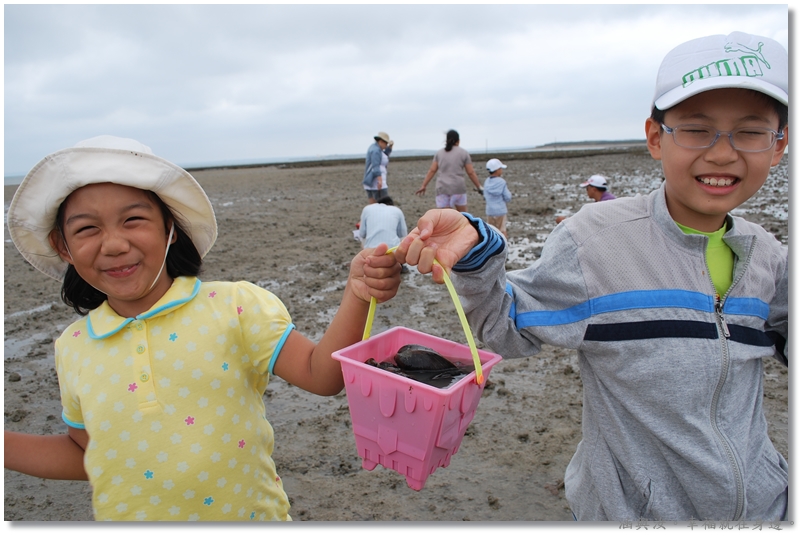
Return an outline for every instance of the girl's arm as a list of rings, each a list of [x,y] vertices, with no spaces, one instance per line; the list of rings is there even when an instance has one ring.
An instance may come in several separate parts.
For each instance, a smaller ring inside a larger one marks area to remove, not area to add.
[[[381,244],[377,248],[363,250],[352,260],[349,277],[342,300],[333,320],[319,343],[314,343],[296,331],[291,331],[274,365],[274,373],[290,383],[312,393],[320,395],[335,395],[343,389],[344,383],[339,362],[331,358],[332,353],[361,340],[367,317],[370,299],[373,295],[379,304],[395,296],[399,286],[401,266],[392,255],[386,255],[387,245]]]
[[[68,434],[54,435],[38,435],[4,431],[4,464],[5,468],[37,477],[49,479],[76,480],[88,480],[83,463],[84,452],[89,439],[88,435],[85,430],[68,427]]]
[[[422,195],[425,193],[427,185],[432,179],[436,173],[438,169],[438,165],[436,160],[433,161],[425,177],[421,187],[414,193],[418,195]]]

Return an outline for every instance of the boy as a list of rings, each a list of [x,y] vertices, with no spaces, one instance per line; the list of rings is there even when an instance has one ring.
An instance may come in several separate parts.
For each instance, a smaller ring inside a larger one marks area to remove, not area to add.
[[[480,219],[447,210],[427,212],[394,254],[440,282],[445,270],[453,269],[453,281],[475,333],[488,347],[507,357],[536,355],[542,343],[577,349],[584,391],[582,439],[565,473],[565,490],[572,512],[580,520],[775,520],[786,519],[788,467],[768,437],[763,410],[763,358],[773,356],[787,364],[787,249],[760,227],[727,213],[754,195],[783,155],[787,142],[787,52],[772,39],[737,32],[693,40],[672,50],[659,67],[653,113],[645,124],[649,153],[661,161],[666,181],[652,194],[587,205],[555,229],[546,242],[540,260],[527,269],[504,273],[506,242]]]
[[[489,173],[489,177],[485,180],[483,188],[484,195],[486,202],[486,207],[487,223],[495,227],[507,238],[506,225],[507,227],[507,204],[511,201],[512,197],[511,193],[507,186],[506,182],[502,177],[503,169],[508,168],[498,159],[494,158],[487,161],[486,168]]]

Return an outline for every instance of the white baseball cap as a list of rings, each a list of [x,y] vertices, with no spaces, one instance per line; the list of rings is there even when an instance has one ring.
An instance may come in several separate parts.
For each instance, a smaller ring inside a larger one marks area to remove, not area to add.
[[[63,280],[67,265],[50,245],[48,235],[56,226],[56,218],[59,206],[74,191],[86,185],[100,183],[113,183],[152,191],[187,224],[187,231],[202,258],[207,254],[217,237],[217,226],[213,208],[205,192],[193,177],[181,167],[154,155],[150,148],[133,139],[104,135],[79,142],[72,148],[64,149],[47,156],[34,166],[18,187],[8,210],[7,225],[12,241],[26,260],[43,273],[57,280]]]
[[[676,47],[667,54],[659,67],[653,103],[660,110],[665,110],[692,96],[705,91],[723,88],[741,88],[755,90],[768,95],[787,105],[788,101],[788,54],[782,45],[770,38],[738,32],[733,32],[728,35],[714,35],[691,40]]]
[[[595,174],[589,177],[584,183],[580,184],[581,187],[592,186],[605,189],[608,187],[607,180],[604,176]]]
[[[487,161],[486,166],[487,170],[492,173],[502,168],[504,169],[508,167],[502,163],[499,159],[494,158]]]

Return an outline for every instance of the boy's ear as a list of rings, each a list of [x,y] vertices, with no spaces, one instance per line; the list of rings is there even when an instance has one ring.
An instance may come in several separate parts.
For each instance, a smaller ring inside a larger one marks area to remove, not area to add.
[[[58,229],[53,229],[48,236],[48,240],[51,246],[58,254],[61,259],[71,265],[73,262],[72,258],[67,249],[62,236]]]
[[[783,140],[777,140],[773,148],[773,156],[771,166],[776,166],[780,161],[788,144],[788,134],[789,136],[788,125],[783,129],[784,135]]]
[[[657,122],[651,118],[648,118],[645,123],[645,130],[647,142],[647,147],[652,157],[656,160],[661,160],[661,141],[663,130]]]

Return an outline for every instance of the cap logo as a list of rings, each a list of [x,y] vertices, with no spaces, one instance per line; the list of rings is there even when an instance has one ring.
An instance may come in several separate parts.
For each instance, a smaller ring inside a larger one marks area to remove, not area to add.
[[[724,47],[724,53],[742,52],[747,54],[736,58],[729,58],[716,61],[698,68],[682,76],[682,87],[687,87],[696,80],[725,76],[743,76],[752,77],[763,76],[760,62],[770,69],[770,65],[765,59],[761,52],[763,43],[759,42],[756,50],[731,40]]]

